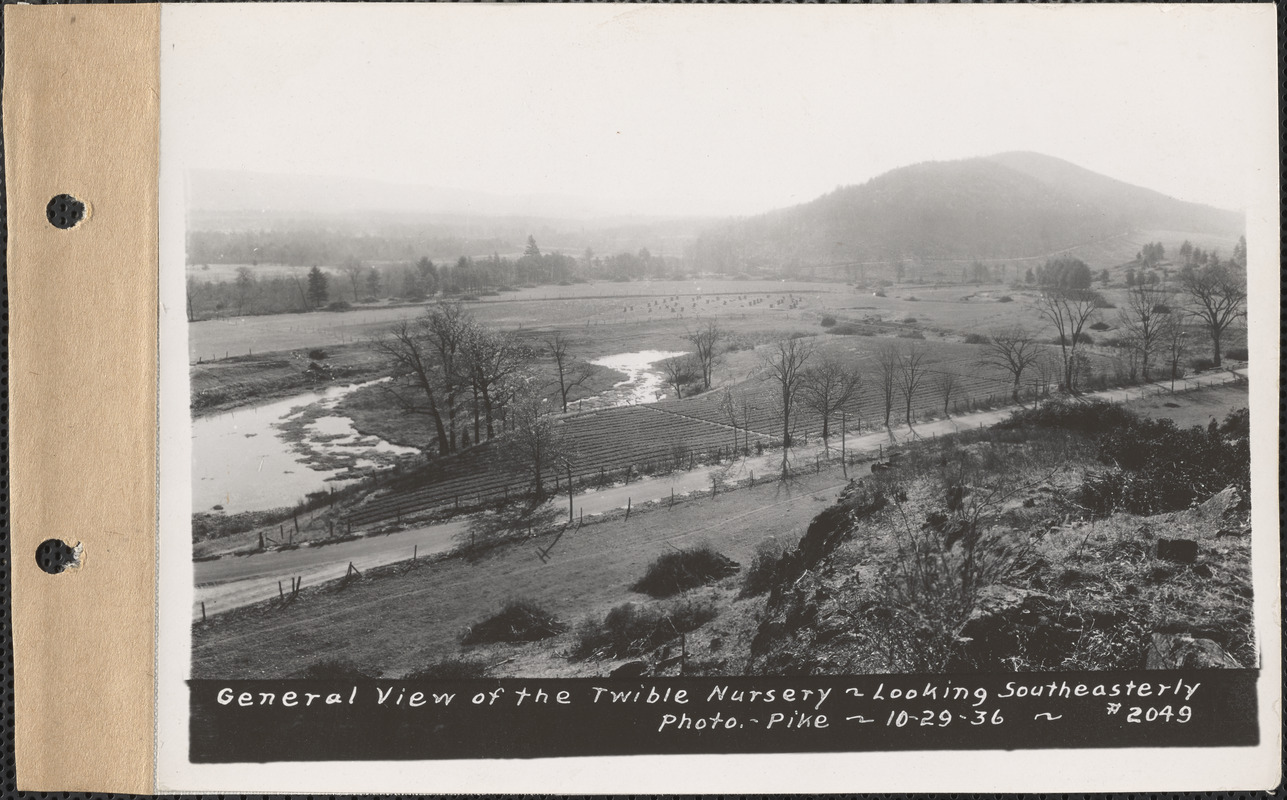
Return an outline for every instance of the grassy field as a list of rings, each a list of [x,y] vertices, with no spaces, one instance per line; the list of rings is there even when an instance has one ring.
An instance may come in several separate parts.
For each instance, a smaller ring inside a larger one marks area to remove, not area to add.
[[[1172,395],[1158,395],[1130,401],[1123,405],[1142,416],[1157,419],[1171,419],[1179,427],[1199,426],[1206,427],[1213,418],[1221,422],[1233,410],[1248,407],[1248,386],[1244,383],[1220,386]]]
[[[364,669],[398,677],[442,657],[462,654],[458,639],[465,627],[495,611],[505,600],[530,597],[569,623],[600,614],[627,600],[648,601],[629,589],[653,559],[670,549],[703,541],[741,564],[749,563],[760,541],[775,537],[792,543],[801,536],[811,517],[833,501],[844,480],[834,468],[784,484],[775,482],[679,504],[673,509],[636,510],[627,522],[617,515],[562,535],[546,564],[536,556],[536,546],[549,546],[552,536],[501,548],[477,563],[455,558],[417,569],[402,564],[340,590],[335,583],[302,592],[295,603],[270,602],[218,616],[194,627],[193,678],[240,677],[253,678],[285,677],[341,653]],[[543,667],[550,674],[604,674],[606,665],[591,661],[572,667],[558,662]],[[494,674],[540,675],[517,662]]]

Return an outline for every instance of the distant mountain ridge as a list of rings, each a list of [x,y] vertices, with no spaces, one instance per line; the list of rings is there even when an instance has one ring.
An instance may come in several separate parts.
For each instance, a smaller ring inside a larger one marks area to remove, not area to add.
[[[915,164],[890,171],[861,184],[842,187],[807,203],[708,228],[693,249],[697,259],[714,269],[728,270],[735,261],[749,269],[775,264],[814,264],[958,259],[1029,258],[1139,230],[1160,229],[1237,236],[1245,229],[1243,214],[1180,200],[1087,170],[1070,162],[1037,153],[1011,152],[987,157]]]

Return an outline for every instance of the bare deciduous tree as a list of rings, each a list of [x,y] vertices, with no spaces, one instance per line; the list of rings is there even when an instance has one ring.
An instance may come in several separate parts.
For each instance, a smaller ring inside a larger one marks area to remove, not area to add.
[[[1041,351],[1033,363],[1033,368],[1036,373],[1036,377],[1034,381],[1034,394],[1039,398],[1048,396],[1051,391],[1051,387],[1062,373],[1062,365],[1056,358],[1045,352]]]
[[[726,387],[723,392],[720,403],[720,407],[728,417],[730,425],[733,430],[733,451],[736,455],[738,448],[738,432],[737,403],[731,389]]]
[[[1038,361],[1042,354],[1042,349],[1029,332],[1018,325],[1008,328],[994,331],[990,336],[979,359],[980,363],[1005,369],[1012,376],[1012,400],[1020,404],[1020,388],[1023,374]]]
[[[685,355],[664,360],[661,364],[668,383],[674,388],[677,399],[682,399],[682,388],[700,379],[701,371],[699,366],[691,355]]]
[[[509,423],[503,446],[507,463],[529,476],[532,480],[536,502],[545,500],[544,476],[547,471],[557,469],[569,456],[570,445],[561,426],[555,417],[548,412],[548,403],[538,392],[522,392],[515,398],[507,414]]]
[[[696,363],[704,391],[711,388],[713,371],[721,356],[720,343],[725,337],[725,333],[714,321],[710,321],[702,328],[696,332],[688,334],[685,338],[693,345],[694,349],[693,357]]]
[[[1166,318],[1171,310],[1168,295],[1156,284],[1138,283],[1127,291],[1125,307],[1119,310],[1119,320],[1124,334],[1123,338],[1135,352],[1142,380],[1148,381],[1150,360],[1163,346],[1163,330]]]
[[[457,431],[456,416],[459,406],[457,400],[460,391],[469,385],[463,350],[466,339],[474,325],[473,319],[459,302],[439,304],[429,309],[425,317],[420,318],[425,338],[432,349],[441,369],[444,400],[443,406],[447,416],[447,433],[450,449],[453,453],[457,447]]]
[[[1236,266],[1225,263],[1215,263],[1180,274],[1181,287],[1191,300],[1194,316],[1204,324],[1210,335],[1213,348],[1213,364],[1218,367],[1222,364],[1221,343],[1224,333],[1232,323],[1245,314],[1244,308],[1247,297],[1247,284],[1245,272]]]
[[[861,375],[855,370],[850,370],[838,359],[833,356],[825,356],[804,371],[801,393],[801,399],[806,407],[821,416],[824,446],[829,452],[829,420],[843,407],[857,397],[861,384]]]
[[[256,286],[254,275],[248,266],[237,267],[235,279],[237,314],[241,315]]]
[[[893,342],[884,342],[876,348],[877,372],[883,407],[885,429],[890,429],[890,421],[899,371],[899,350]]]
[[[935,386],[939,394],[943,401],[943,411],[945,418],[950,416],[950,405],[952,398],[956,393],[959,381],[959,378],[956,373],[950,371],[938,372],[935,379]]]
[[[1175,379],[1179,377],[1180,363],[1187,354],[1189,345],[1186,327],[1188,315],[1178,308],[1172,310],[1162,322],[1162,341],[1169,368],[1171,387],[1173,393]]]
[[[360,262],[356,258],[350,257],[342,265],[341,270],[350,280],[353,293],[353,300],[355,303],[359,302],[359,291],[362,281],[364,269]]]
[[[585,363],[577,360],[571,352],[569,339],[561,332],[557,332],[544,340],[555,363],[563,413],[567,411],[569,394],[573,389],[582,385],[591,377],[592,373]]]
[[[898,385],[905,401],[905,418],[910,430],[912,426],[912,406],[915,393],[922,383],[927,371],[924,362],[927,354],[923,346],[912,343],[898,353]]]
[[[514,391],[513,387],[531,359],[531,351],[512,335],[489,330],[477,324],[471,324],[467,328],[461,344],[462,363],[473,397],[473,424],[475,445],[481,440],[480,423],[485,420],[486,437],[490,440],[495,436],[494,421]]]
[[[1038,302],[1038,310],[1041,316],[1056,327],[1063,365],[1063,384],[1066,391],[1076,394],[1076,363],[1077,349],[1084,337],[1084,329],[1096,313],[1097,299],[1094,293],[1086,290],[1049,288],[1043,291]]]
[[[434,358],[433,352],[424,335],[423,320],[399,322],[384,338],[375,341],[375,348],[390,359],[392,370],[392,381],[381,385],[405,413],[428,416],[433,423],[439,454],[445,455],[452,451],[451,440],[447,433],[440,389],[443,383],[441,368]]]
[[[782,479],[788,478],[788,451],[791,444],[792,416],[794,405],[804,384],[805,376],[805,366],[813,353],[813,347],[802,339],[790,338],[776,343],[763,358],[765,372],[770,380],[777,384],[778,400],[782,423],[783,436]]]

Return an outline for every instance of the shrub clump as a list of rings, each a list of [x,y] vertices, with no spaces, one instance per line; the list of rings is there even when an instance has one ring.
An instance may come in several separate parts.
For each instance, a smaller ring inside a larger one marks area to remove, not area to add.
[[[1106,322],[1100,321],[1096,321],[1089,326],[1091,330],[1100,331],[1104,331],[1109,329],[1111,327]]]
[[[671,603],[646,605],[631,603],[622,604],[609,611],[603,619],[587,618],[578,627],[576,635],[577,641],[571,654],[575,658],[620,658],[638,656],[681,634],[691,632],[717,616],[715,605],[710,600],[682,599]]]
[[[1152,514],[1183,509],[1196,500],[1204,499],[1230,485],[1235,486],[1244,500],[1250,495],[1250,455],[1248,439],[1242,435],[1238,420],[1231,415],[1226,420],[1226,434],[1214,423],[1208,430],[1200,427],[1179,428],[1170,419],[1142,420],[1107,433],[1100,441],[1100,460],[1125,471],[1115,504],[1137,514]]]
[[[739,597],[753,597],[769,590],[783,556],[788,549],[784,543],[779,540],[771,538],[761,542],[744,579]]]
[[[1237,361],[1244,361],[1248,360],[1248,348],[1244,347],[1239,348],[1232,348],[1226,351],[1224,355],[1226,359]]]
[[[1201,372],[1215,367],[1214,362],[1211,358],[1203,357],[1197,357],[1190,360],[1189,365],[1194,371]]]
[[[827,333],[838,335],[861,335],[865,333],[865,330],[855,325],[846,323],[844,324],[838,324],[828,328]]]
[[[821,318],[820,325],[825,328],[829,328],[834,326],[838,323],[835,317],[830,315],[826,315]]]
[[[738,564],[712,549],[708,544],[665,553],[652,562],[642,578],[632,586],[632,590],[660,598],[669,597],[692,588],[708,584],[736,573],[740,568]]]
[[[320,361],[325,360],[329,357],[327,351],[320,349],[313,349],[308,351],[308,359],[315,361]]]
[[[991,339],[987,335],[975,333],[970,333],[965,336],[964,342],[968,344],[985,345],[990,343]]]
[[[1068,430],[1089,434],[1103,433],[1113,429],[1133,424],[1139,420],[1134,413],[1118,405],[1103,401],[1082,402],[1062,400],[1052,400],[1031,408],[1018,410],[1012,413],[1009,419],[997,423],[995,427],[1001,430],[1011,430],[1026,427],[1048,428]]]
[[[471,626],[462,637],[462,645],[499,642],[532,642],[553,636],[566,630],[566,626],[544,609],[531,600],[509,600],[498,613]]]

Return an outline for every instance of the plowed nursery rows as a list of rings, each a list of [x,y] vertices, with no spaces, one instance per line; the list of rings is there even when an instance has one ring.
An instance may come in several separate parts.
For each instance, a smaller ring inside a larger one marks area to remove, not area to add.
[[[574,416],[561,423],[572,454],[573,476],[579,480],[605,472],[685,464],[689,458],[733,447],[733,431],[720,425],[646,406],[626,406]],[[361,525],[450,503],[472,504],[512,492],[522,492],[530,488],[531,477],[515,470],[518,465],[498,463],[499,454],[486,447],[463,453],[444,463],[421,487],[411,491],[397,491],[362,505],[350,518],[351,523]],[[552,487],[556,478],[553,469],[547,477]],[[558,469],[558,480],[565,476],[564,470]]]

